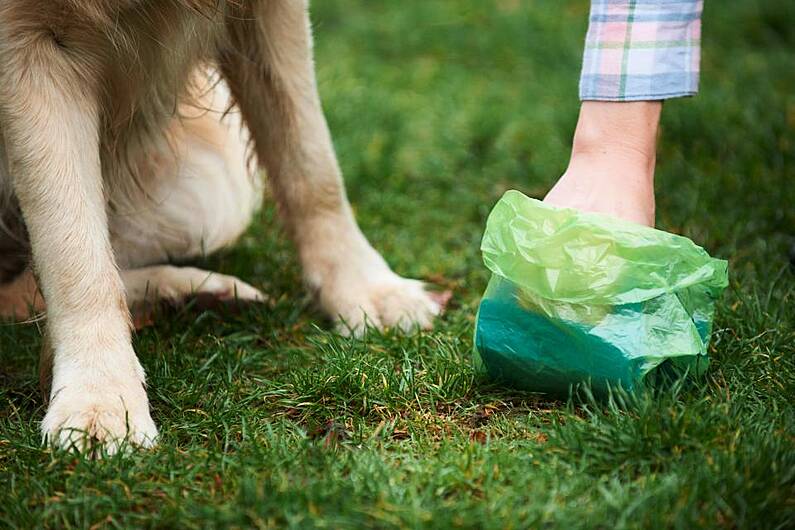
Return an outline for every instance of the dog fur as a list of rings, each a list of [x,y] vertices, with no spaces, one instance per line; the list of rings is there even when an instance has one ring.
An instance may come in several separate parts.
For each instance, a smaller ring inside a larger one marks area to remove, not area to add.
[[[296,245],[307,283],[326,312],[345,329],[361,332],[365,326],[428,327],[440,309],[418,281],[399,278],[365,239],[352,217],[320,102],[314,72],[307,0],[3,0],[0,4],[0,268],[0,312],[21,318],[26,308],[46,309],[48,354],[53,359],[50,401],[42,426],[43,435],[57,446],[84,449],[93,439],[112,452],[125,440],[141,446],[152,446],[158,434],[146,398],[144,373],[131,345],[130,307],[156,296],[175,300],[199,291],[219,298],[264,299],[257,289],[233,277],[169,265],[170,260],[192,258],[231,245],[245,229],[263,196],[257,169],[263,167],[288,232]],[[22,269],[32,256],[33,271]]]

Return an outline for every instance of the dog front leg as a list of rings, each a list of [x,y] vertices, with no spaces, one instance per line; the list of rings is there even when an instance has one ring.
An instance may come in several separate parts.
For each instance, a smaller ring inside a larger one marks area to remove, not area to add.
[[[123,439],[135,444],[150,445],[158,434],[150,415],[144,384],[144,374],[131,345],[130,323],[122,284],[110,246],[100,164],[98,135],[99,113],[89,54],[56,42],[51,34],[6,18],[13,16],[13,10],[0,8],[0,117],[12,182],[29,233],[35,268],[47,306],[47,337],[53,351],[53,377],[48,411],[42,423],[42,433],[51,443],[64,448],[85,449],[88,442],[99,441],[112,453]]]
[[[318,94],[313,64],[309,20],[306,0],[269,0],[248,3],[247,10],[229,18],[231,49],[221,50],[221,67],[252,134],[258,159],[265,167],[282,215],[299,252],[307,284],[315,291],[322,306],[329,315],[337,320],[342,331],[363,332],[366,326],[430,327],[441,307],[424,290],[423,283],[398,277],[368,242],[355,222],[346,194]]]

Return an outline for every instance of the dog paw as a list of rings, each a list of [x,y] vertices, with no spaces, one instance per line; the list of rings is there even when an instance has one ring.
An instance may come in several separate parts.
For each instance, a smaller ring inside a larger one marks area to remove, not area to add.
[[[154,446],[157,436],[157,429],[150,415],[147,397],[142,384],[138,382],[118,386],[109,381],[102,381],[103,392],[92,391],[91,386],[78,384],[64,386],[55,392],[41,427],[45,442],[59,449],[75,451],[93,458],[114,454],[123,449],[135,447],[147,448]]]
[[[196,280],[202,280],[195,287],[193,291],[193,296],[206,296],[211,297],[221,302],[241,301],[246,302],[259,303],[267,301],[267,297],[259,290],[247,283],[235,277],[216,273],[207,274],[199,269],[194,269],[196,276]]]
[[[121,276],[126,287],[128,304],[151,303],[158,300],[180,303],[191,297],[202,297],[215,299],[220,302],[238,301],[251,302],[264,302],[267,298],[262,292],[240,279],[230,276],[189,267],[158,266],[124,271]]]
[[[172,307],[180,307],[190,300],[195,300],[199,309],[212,309],[229,306],[234,303],[246,304],[267,302],[268,298],[261,291],[237,278],[190,267],[157,266],[123,271],[122,277],[127,293],[127,302],[131,311],[136,329],[140,329],[154,323],[156,309],[163,306]]]
[[[432,329],[434,319],[443,311],[444,300],[427,291],[423,282],[416,280],[406,279],[391,273],[374,280],[349,280],[339,282],[321,298],[327,311],[336,317],[337,328],[343,335],[362,336],[368,327],[380,329],[395,328],[408,332],[418,329]]]

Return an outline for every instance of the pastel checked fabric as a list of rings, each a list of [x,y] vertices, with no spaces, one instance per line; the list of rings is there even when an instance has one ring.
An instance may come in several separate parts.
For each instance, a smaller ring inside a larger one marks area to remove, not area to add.
[[[580,99],[587,100],[620,101],[658,100],[695,95],[698,90],[700,62],[701,17],[703,9],[703,0],[592,0],[589,29],[587,34],[580,86]]]

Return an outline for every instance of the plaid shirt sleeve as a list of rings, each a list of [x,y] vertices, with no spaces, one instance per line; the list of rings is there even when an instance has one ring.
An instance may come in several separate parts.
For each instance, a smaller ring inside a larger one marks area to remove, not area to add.
[[[659,100],[694,95],[698,90],[700,59],[701,16],[703,9],[703,0],[592,0],[589,29],[587,34],[580,86],[580,99],[587,100],[620,101]]]

